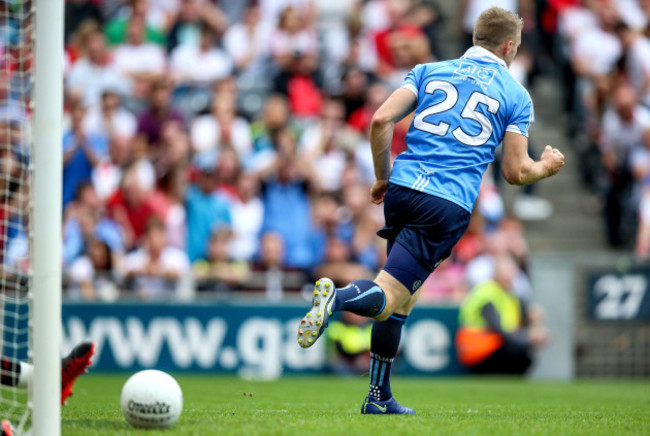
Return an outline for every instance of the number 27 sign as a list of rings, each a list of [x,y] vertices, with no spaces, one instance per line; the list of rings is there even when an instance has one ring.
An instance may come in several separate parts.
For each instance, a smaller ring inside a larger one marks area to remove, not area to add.
[[[650,282],[650,271],[637,271],[624,274],[614,273],[616,272],[592,274],[588,275],[588,314],[590,318],[602,321],[650,321],[650,293],[648,289]]]

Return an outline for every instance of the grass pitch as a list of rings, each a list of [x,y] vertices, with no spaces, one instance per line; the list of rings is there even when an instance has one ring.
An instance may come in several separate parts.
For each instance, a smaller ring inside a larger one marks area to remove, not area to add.
[[[453,379],[393,377],[392,384],[397,399],[405,405],[416,409],[416,416],[360,416],[359,410],[367,389],[367,378],[288,377],[274,382],[249,381],[226,377],[192,376],[177,376],[184,393],[184,409],[180,420],[168,430],[136,430],[130,427],[122,417],[119,402],[120,390],[128,375],[98,375],[92,373],[80,378],[75,385],[74,394],[62,412],[62,434],[68,436],[103,435],[323,435],[334,436],[361,435],[586,435],[650,435],[650,382],[585,381],[566,384],[531,382],[526,380],[461,378]]]

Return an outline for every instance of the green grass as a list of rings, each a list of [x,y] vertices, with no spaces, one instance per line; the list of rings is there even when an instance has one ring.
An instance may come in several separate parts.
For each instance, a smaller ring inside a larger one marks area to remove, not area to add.
[[[67,436],[102,435],[315,435],[343,436],[356,435],[549,435],[650,435],[650,382],[587,381],[564,384],[493,378],[489,379],[464,378],[452,379],[422,378],[394,378],[392,385],[397,398],[405,405],[416,408],[417,416],[360,416],[359,409],[367,389],[366,378],[289,377],[273,382],[249,381],[226,377],[182,376],[176,377],[184,392],[184,408],[181,418],[171,429],[164,431],[133,430],[122,418],[119,403],[121,387],[128,376],[88,374],[77,381],[74,395],[62,412],[62,434]]]

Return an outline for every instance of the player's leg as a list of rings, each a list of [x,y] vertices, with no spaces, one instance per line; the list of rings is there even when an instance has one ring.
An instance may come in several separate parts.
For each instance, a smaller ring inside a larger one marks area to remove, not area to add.
[[[320,278],[315,285],[312,306],[300,323],[298,330],[298,342],[301,347],[307,348],[313,345],[322,334],[327,326],[329,318],[334,312],[345,310],[362,316],[373,317],[386,311],[387,305],[392,308],[395,299],[391,293],[387,293],[375,281],[365,280],[354,281],[342,288],[337,289],[329,278]]]
[[[322,278],[317,281],[315,286],[311,309],[301,321],[298,330],[298,341],[302,348],[307,348],[314,344],[324,331],[327,326],[329,318],[334,312],[343,311],[349,311],[362,316],[371,317],[377,320],[385,321],[399,308],[411,299],[411,293],[399,280],[388,273],[385,266],[385,271],[381,271],[375,280],[360,280],[354,281],[344,287],[337,289],[329,278]],[[429,271],[415,263],[411,263],[410,269],[415,267],[417,271],[408,276],[420,276],[420,282],[428,276]],[[393,263],[398,264],[398,268],[393,271],[398,273],[403,268],[409,268],[397,255]],[[397,248],[400,253],[406,252],[396,243]],[[387,267],[391,261],[387,261]]]
[[[391,314],[385,318],[376,320],[373,324],[371,338],[371,358],[369,374],[369,391],[361,409],[361,414],[413,414],[414,410],[401,406],[393,397],[390,384],[390,379],[392,364],[397,354],[401,336],[402,327],[415,304],[419,295],[419,288],[431,272],[430,268],[422,266],[419,260],[414,256],[399,242],[395,242],[392,246],[384,269],[375,280],[387,289],[396,290],[395,294],[403,298],[394,299],[394,305],[390,310]]]
[[[31,382],[33,374],[33,366],[26,362],[16,361],[3,356],[0,359],[0,384],[7,386],[11,386],[26,389]]]
[[[72,388],[75,381],[78,376],[86,372],[90,364],[90,360],[94,353],[94,343],[89,341],[78,344],[66,357],[62,359],[61,392],[61,401],[63,405],[66,399],[72,394]],[[26,362],[12,360],[6,357],[0,357],[0,384],[7,386],[14,386],[20,388],[27,389],[33,381],[33,365]]]
[[[360,280],[354,281],[344,287],[336,289],[330,279],[324,278],[317,281],[315,286],[312,307],[305,317],[301,320],[298,331],[298,342],[304,348],[311,347],[322,334],[332,313],[343,310],[352,312],[356,314],[381,320],[385,320],[400,306],[409,299],[411,294],[397,279],[381,274],[373,281],[369,280]],[[402,229],[408,214],[403,213],[408,207],[408,196],[412,194],[411,190],[390,185],[385,198],[384,212],[386,219],[386,227],[380,232],[380,236],[388,240],[388,253],[392,252],[395,239]]]
[[[95,350],[94,342],[88,341],[87,342],[83,342],[74,347],[72,351],[67,356],[62,359],[61,398],[61,404],[65,404],[66,399],[72,395],[72,388],[74,383],[78,376],[85,373],[90,365],[90,362]]]
[[[414,414],[413,409],[401,406],[393,397],[390,385],[390,377],[392,364],[397,354],[403,325],[415,304],[420,294],[419,289],[387,319],[383,321],[375,321],[372,328],[371,343],[371,359],[369,373],[369,392],[362,405],[361,414]]]
[[[413,197],[413,209],[416,213],[410,217],[411,222],[402,228],[392,244],[384,269],[376,280],[385,289],[400,289],[398,296],[409,295],[406,299],[400,298],[394,299],[394,305],[389,308],[390,317],[378,317],[373,326],[371,340],[371,357],[369,393],[363,404],[361,412],[365,414],[413,414],[413,410],[399,405],[393,397],[390,384],[391,367],[399,346],[402,327],[417,300],[419,288],[441,261],[450,255],[453,247],[465,231],[469,222],[469,213],[455,204],[438,198],[416,193]]]

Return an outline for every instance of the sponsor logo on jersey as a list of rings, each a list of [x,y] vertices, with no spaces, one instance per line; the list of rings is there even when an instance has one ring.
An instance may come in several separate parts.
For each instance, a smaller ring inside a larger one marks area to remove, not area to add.
[[[497,70],[492,68],[483,67],[472,62],[462,61],[458,67],[454,72],[454,76],[460,76],[473,79],[482,84],[486,85],[490,85],[493,80],[496,76]]]

